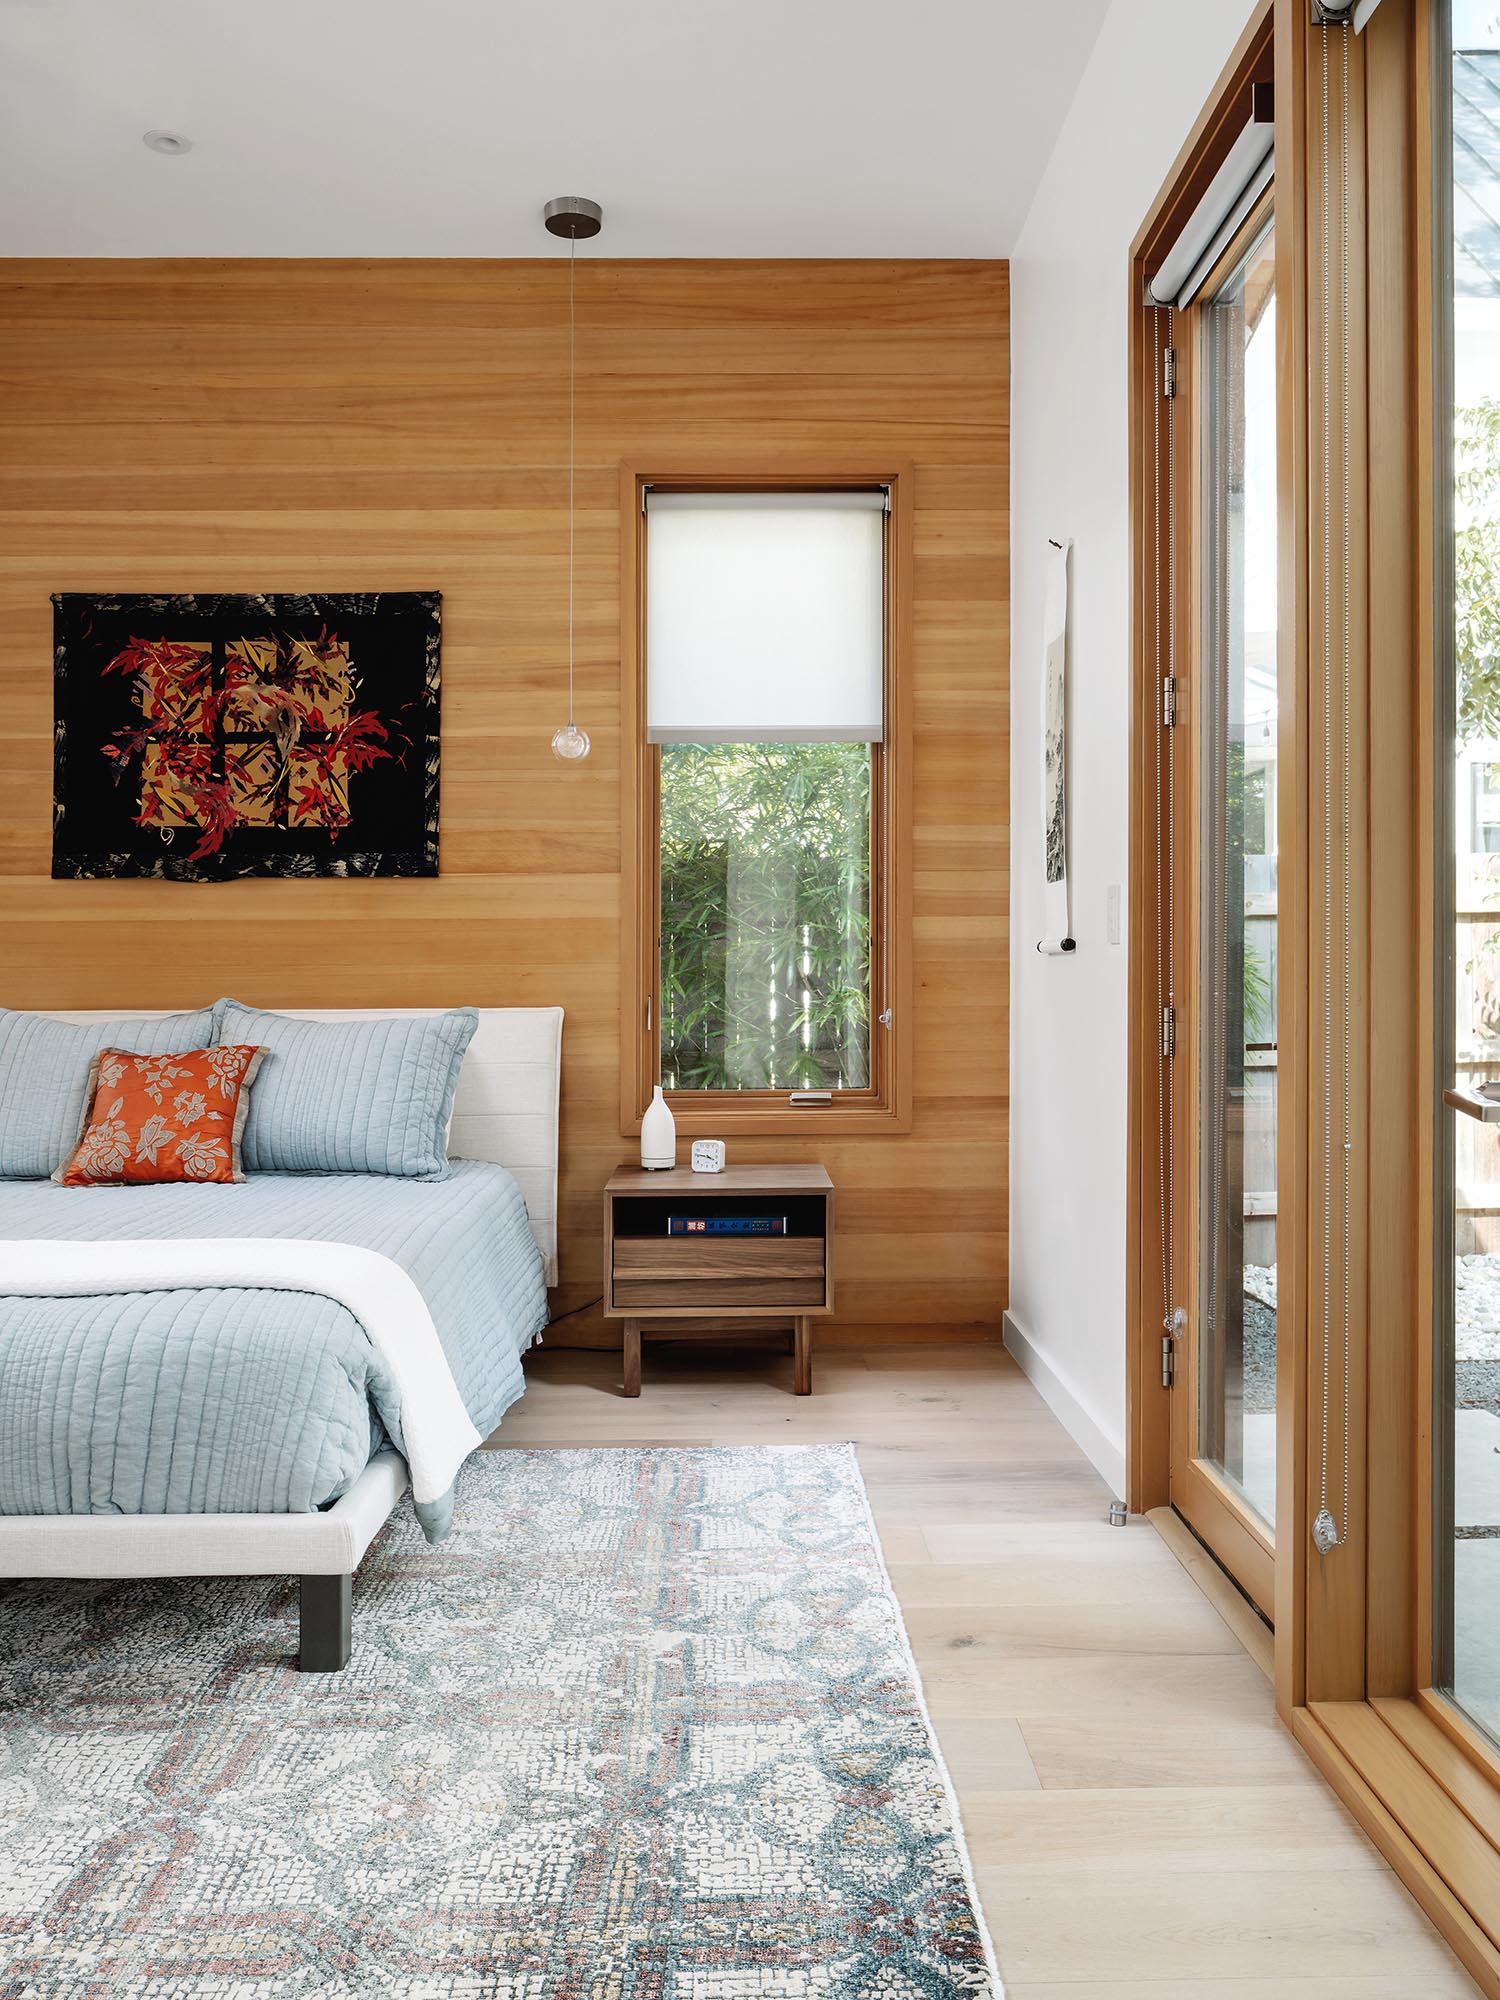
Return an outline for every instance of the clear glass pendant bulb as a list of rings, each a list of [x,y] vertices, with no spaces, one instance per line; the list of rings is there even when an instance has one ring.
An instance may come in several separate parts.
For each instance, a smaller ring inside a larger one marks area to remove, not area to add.
[[[590,750],[590,740],[588,734],[570,721],[557,730],[551,740],[552,753],[562,762],[576,762],[586,758]]]

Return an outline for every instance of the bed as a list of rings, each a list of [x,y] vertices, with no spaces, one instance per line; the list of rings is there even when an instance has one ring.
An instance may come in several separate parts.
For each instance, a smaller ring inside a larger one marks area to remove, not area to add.
[[[327,1269],[337,1244],[384,1293],[379,1309],[399,1316],[402,1298],[437,1337],[465,1409],[466,1439],[487,1436],[522,1390],[521,1356],[547,1322],[546,1287],[556,1282],[557,1132],[562,1010],[482,1010],[460,1074],[449,1137],[451,1177],[430,1183],[374,1175],[255,1173],[243,1185],[66,1188],[35,1180],[0,1181],[0,1239],[23,1239],[71,1276],[72,1296],[29,1295],[16,1243],[9,1282],[0,1265],[0,1578],[295,1574],[300,1580],[302,1669],[337,1670],[349,1659],[353,1576],[366,1549],[411,1482],[399,1439],[418,1468],[418,1382],[392,1365]],[[192,1259],[200,1240],[222,1256],[244,1238],[248,1271],[229,1266],[134,1289],[132,1258]],[[417,1515],[432,1540],[452,1525],[454,1492],[424,1491],[419,1477]],[[261,1278],[252,1263],[271,1241],[286,1245],[286,1270]],[[364,1011],[299,1015],[320,1022],[379,1018]]]

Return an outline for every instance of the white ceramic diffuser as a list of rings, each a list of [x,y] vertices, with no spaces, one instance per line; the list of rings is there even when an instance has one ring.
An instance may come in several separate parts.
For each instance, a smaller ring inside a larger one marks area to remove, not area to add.
[[[654,1087],[653,1097],[643,1116],[641,1130],[641,1164],[644,1169],[658,1170],[675,1168],[676,1163],[676,1130],[674,1117],[664,1097],[661,1085]]]

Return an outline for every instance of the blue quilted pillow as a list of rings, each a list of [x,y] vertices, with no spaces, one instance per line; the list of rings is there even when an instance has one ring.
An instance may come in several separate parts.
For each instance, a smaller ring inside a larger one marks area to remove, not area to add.
[[[105,1047],[118,1047],[143,1055],[178,1053],[206,1047],[213,1037],[213,1013],[210,1009],[151,1018],[123,1016],[79,1025],[0,1008],[0,1178],[49,1178],[77,1145],[84,1121],[86,1091],[92,1059]]]
[[[242,1157],[246,1172],[368,1173],[440,1180],[448,1176],[447,1128],[462,1060],[479,1020],[474,1008],[465,1008],[434,1016],[326,1022],[297,1020],[226,999],[215,1003],[215,1038],[221,1043],[249,1043],[264,1048],[243,1136]]]

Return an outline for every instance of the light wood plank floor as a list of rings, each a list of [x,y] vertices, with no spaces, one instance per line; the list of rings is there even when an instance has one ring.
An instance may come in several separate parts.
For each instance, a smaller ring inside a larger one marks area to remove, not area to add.
[[[1276,1721],[1267,1678],[1152,1524],[1108,1527],[1106,1487],[1000,1348],[825,1350],[817,1356],[813,1397],[792,1397],[788,1355],[648,1344],[641,1400],[618,1396],[618,1355],[543,1347],[528,1359],[529,1393],[506,1417],[498,1447],[856,1441],[888,1562],[960,1801],[980,1891],[1011,2000],[1454,2000],[1478,1993],[1431,1926]]]

